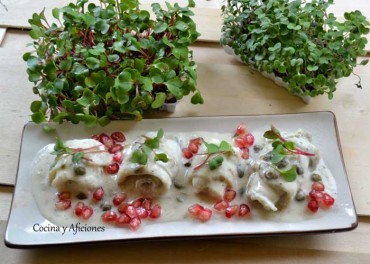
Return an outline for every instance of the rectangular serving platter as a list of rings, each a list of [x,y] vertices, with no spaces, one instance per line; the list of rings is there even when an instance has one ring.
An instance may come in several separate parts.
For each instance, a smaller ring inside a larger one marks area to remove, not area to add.
[[[82,124],[77,125],[69,124],[57,125],[57,133],[47,134],[43,131],[42,126],[31,123],[26,124],[23,131],[15,190],[5,238],[5,242],[8,247],[24,248],[40,246],[63,244],[123,241],[129,241],[145,239],[182,238],[198,238],[228,236],[254,236],[316,233],[348,231],[357,227],[357,216],[350,189],[343,160],[336,121],[334,114],[330,112],[305,113],[274,115],[198,117],[154,119],[147,119],[139,122],[135,121],[114,121],[105,127],[87,128]],[[49,143],[54,143],[56,136],[64,140],[89,137],[90,135],[102,132],[123,131],[155,131],[162,127],[164,131],[179,132],[208,131],[224,133],[231,133],[240,122],[246,122],[250,131],[269,128],[271,123],[283,130],[292,132],[300,128],[312,134],[313,142],[319,149],[324,160],[337,181],[337,197],[335,205],[320,216],[296,222],[275,222],[271,220],[254,221],[253,217],[244,221],[226,221],[214,220],[204,223],[188,220],[168,222],[153,222],[144,226],[135,232],[117,227],[105,228],[104,232],[67,232],[63,234],[59,232],[35,232],[35,224],[46,226],[51,223],[41,215],[32,194],[29,170],[33,158],[39,150]]]

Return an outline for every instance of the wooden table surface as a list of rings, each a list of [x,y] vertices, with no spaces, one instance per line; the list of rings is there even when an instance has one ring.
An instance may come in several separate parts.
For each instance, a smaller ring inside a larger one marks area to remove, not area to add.
[[[363,89],[356,89],[353,84],[358,81],[354,75],[340,81],[333,100],[329,100],[324,96],[314,99],[310,104],[306,104],[257,74],[251,74],[246,67],[232,57],[227,55],[217,43],[208,43],[200,42],[193,45],[194,57],[198,64],[198,85],[206,101],[203,106],[191,106],[187,98],[178,105],[177,111],[171,116],[206,116],[284,113],[320,111],[332,111],[337,118],[343,153],[352,192],[359,217],[359,227],[353,231],[333,234],[269,237],[216,239],[124,243],[100,245],[81,245],[23,250],[7,248],[4,244],[0,244],[1,263],[114,263],[118,262],[135,263],[267,263],[272,260],[276,263],[370,263],[370,193],[369,166],[370,132],[370,66],[356,68],[356,73],[362,77]],[[1,134],[3,138],[0,142],[0,222],[0,235],[4,237],[12,196],[18,158],[22,127],[30,118],[29,104],[35,98],[31,91],[32,85],[28,82],[25,71],[26,67],[20,56],[26,51],[25,44],[31,41],[26,33],[19,30],[8,29],[0,48],[0,110]]]

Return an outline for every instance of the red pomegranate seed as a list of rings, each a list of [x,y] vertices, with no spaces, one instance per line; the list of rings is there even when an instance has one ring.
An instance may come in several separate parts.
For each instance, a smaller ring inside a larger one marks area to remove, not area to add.
[[[75,215],[77,216],[81,216],[84,206],[85,206],[83,202],[78,202],[75,207]]]
[[[214,204],[214,209],[218,211],[222,211],[226,210],[226,209],[229,205],[230,204],[226,201],[222,200]]]
[[[145,208],[141,207],[137,207],[136,210],[136,212],[139,218],[142,219],[147,218],[149,215],[148,209],[147,211]]]
[[[113,197],[112,201],[113,205],[117,206],[121,204],[125,199],[126,201],[127,195],[127,194],[123,192],[117,194],[116,193]]]
[[[311,192],[310,190],[309,196],[312,200],[321,201],[323,198],[323,193],[319,191],[313,190]]]
[[[198,219],[204,222],[210,220],[210,219],[212,216],[212,211],[210,209],[206,208],[204,208],[204,209],[200,211],[200,212],[197,216]]]
[[[113,163],[111,164],[110,164],[104,167],[104,169],[105,173],[110,174],[116,174],[118,172],[119,168],[119,164],[117,163]]]
[[[102,133],[99,135],[99,141],[103,144],[105,145],[105,142],[111,138],[107,135],[108,134]]]
[[[248,133],[244,135],[243,138],[244,144],[249,147],[253,145],[254,143],[254,136],[250,133]]]
[[[199,148],[198,145],[194,144],[195,143],[190,143],[188,147],[188,150],[192,153],[194,154],[198,152]]]
[[[152,200],[149,198],[145,198],[142,203],[142,207],[146,209],[146,210],[150,210],[152,204]]]
[[[241,125],[240,123],[236,130],[236,134],[238,135],[242,135],[246,133],[246,125],[245,123],[241,123]]]
[[[103,213],[101,217],[102,221],[107,223],[111,222],[115,222],[117,219],[117,214],[113,211],[107,211]]]
[[[121,225],[125,225],[130,223],[131,219],[127,214],[123,213],[116,219],[116,224]]]
[[[197,217],[201,212],[202,211],[204,210],[204,207],[198,204],[195,204],[191,206],[188,209],[188,213],[193,216]]]
[[[61,210],[65,210],[70,208],[71,206],[71,200],[63,200],[61,201],[57,201],[55,204],[56,209]]]
[[[249,153],[249,149],[247,148],[243,148],[242,151],[241,158],[247,160],[245,159],[249,159],[250,155]]]
[[[238,137],[234,139],[234,141],[235,145],[239,148],[245,148],[246,146],[244,141],[243,138]]]
[[[122,214],[126,212],[127,208],[129,205],[127,203],[123,203],[119,205],[117,209],[119,213],[120,212]]]
[[[199,137],[200,138],[195,138],[190,140],[189,145],[192,144],[196,144],[194,145],[200,146],[202,143],[203,139]]]
[[[94,136],[93,134],[90,138],[95,140],[100,141],[100,135],[96,134]]]
[[[226,208],[225,212],[225,216],[228,218],[230,218],[238,212],[238,210],[239,206],[237,205],[233,205],[229,206],[228,208]]]
[[[69,192],[59,192],[57,195],[59,201],[67,200],[71,198],[71,193]]]
[[[93,213],[93,209],[89,206],[84,206],[82,209],[81,218],[85,219],[85,220],[89,219],[92,215]]]
[[[316,213],[318,211],[319,205],[317,201],[315,200],[310,200],[307,206],[310,211],[314,213]]]
[[[329,207],[330,207],[335,203],[335,199],[333,197],[326,193],[324,193],[322,202],[324,206]]]
[[[123,133],[118,131],[117,132],[113,132],[111,135],[111,138],[117,142],[124,142],[126,139]]]
[[[99,201],[102,200],[102,199],[104,195],[104,191],[102,187],[100,187],[96,189],[93,194],[93,198],[95,201]]]
[[[240,204],[239,209],[238,215],[241,217],[248,215],[249,215],[250,211],[250,209],[248,205],[246,204]]]
[[[130,205],[129,204],[126,208],[125,213],[132,218],[136,217],[137,215],[136,208],[134,206]]]
[[[110,138],[108,139],[106,139],[104,143],[103,143],[108,150],[112,148],[115,144],[114,140]]]
[[[316,191],[320,191],[321,192],[325,190],[325,187],[323,183],[319,182],[314,182],[312,185],[312,189]]]
[[[108,152],[113,154],[115,153],[123,150],[123,145],[119,144],[116,144],[114,145],[108,149]]]
[[[182,149],[183,156],[187,159],[189,159],[193,157],[193,153],[187,148],[183,148],[185,149]]]
[[[117,163],[122,163],[123,157],[123,153],[121,152],[117,152],[115,153],[114,153],[113,157],[113,161]]]
[[[141,207],[144,200],[144,198],[140,197],[136,199],[130,203],[130,204],[136,208],[139,207]]]
[[[150,211],[150,215],[149,213],[150,218],[152,218],[156,219],[160,217],[161,215],[161,210],[162,210],[160,205],[156,204],[155,204]]]
[[[141,222],[140,218],[136,217],[135,217],[131,219],[129,223],[130,228],[134,231],[136,231],[140,226]]]
[[[236,196],[236,192],[234,190],[228,189],[227,189],[224,194],[224,197],[223,197],[226,202],[230,202],[234,200]]]

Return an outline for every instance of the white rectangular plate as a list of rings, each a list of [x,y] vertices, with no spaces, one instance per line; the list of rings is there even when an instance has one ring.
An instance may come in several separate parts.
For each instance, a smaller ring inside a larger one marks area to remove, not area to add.
[[[307,113],[276,115],[200,117],[156,119],[144,120],[140,122],[130,121],[116,121],[103,128],[99,127],[90,130],[82,125],[63,124],[57,127],[58,136],[63,139],[85,138],[93,134],[102,132],[142,130],[153,131],[162,128],[166,131],[178,132],[209,131],[227,133],[236,128],[239,123],[244,122],[248,125],[249,130],[265,129],[267,130],[272,123],[284,131],[294,131],[300,128],[311,133],[313,137],[313,143],[319,147],[322,156],[337,181],[337,199],[335,205],[319,217],[297,222],[275,222],[270,220],[256,221],[225,221],[213,220],[206,223],[200,223],[195,221],[155,222],[147,225],[135,232],[126,229],[106,228],[104,232],[79,232],[75,234],[69,232],[64,234],[56,232],[35,232],[34,225],[38,224],[45,226],[49,223],[40,213],[31,192],[29,169],[33,158],[39,150],[47,144],[55,142],[55,134],[49,135],[42,131],[42,126],[29,123],[24,126],[15,191],[5,237],[6,244],[10,247],[23,247],[75,243],[85,243],[109,241],[127,241],[139,239],[176,238],[195,238],[211,236],[250,236],[332,232],[353,230],[357,225],[357,217],[350,190],[342,156],[335,116],[330,112]]]

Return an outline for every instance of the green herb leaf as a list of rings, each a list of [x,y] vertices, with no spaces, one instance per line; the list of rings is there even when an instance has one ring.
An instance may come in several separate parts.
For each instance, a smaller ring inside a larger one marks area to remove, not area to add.
[[[72,157],[72,163],[80,163],[85,153],[83,152],[77,152],[73,154]]]
[[[204,141],[203,143],[204,143],[207,149],[207,152],[210,154],[218,153],[219,151],[219,147],[216,145],[212,143],[208,143]]]
[[[221,141],[219,148],[219,151],[222,152],[232,152],[233,150],[232,146],[227,142],[225,141]]]
[[[165,93],[161,93],[161,92],[156,94],[155,99],[152,103],[151,106],[153,109],[160,108],[165,103],[165,99],[166,97]]]
[[[279,169],[279,172],[284,179],[284,180],[288,182],[292,182],[296,180],[297,174],[296,170],[296,166],[294,166],[288,170],[284,171],[280,171]]]
[[[155,156],[154,160],[157,161],[161,161],[165,163],[167,163],[169,160],[166,154],[164,153],[158,153],[160,154],[155,154]]]

